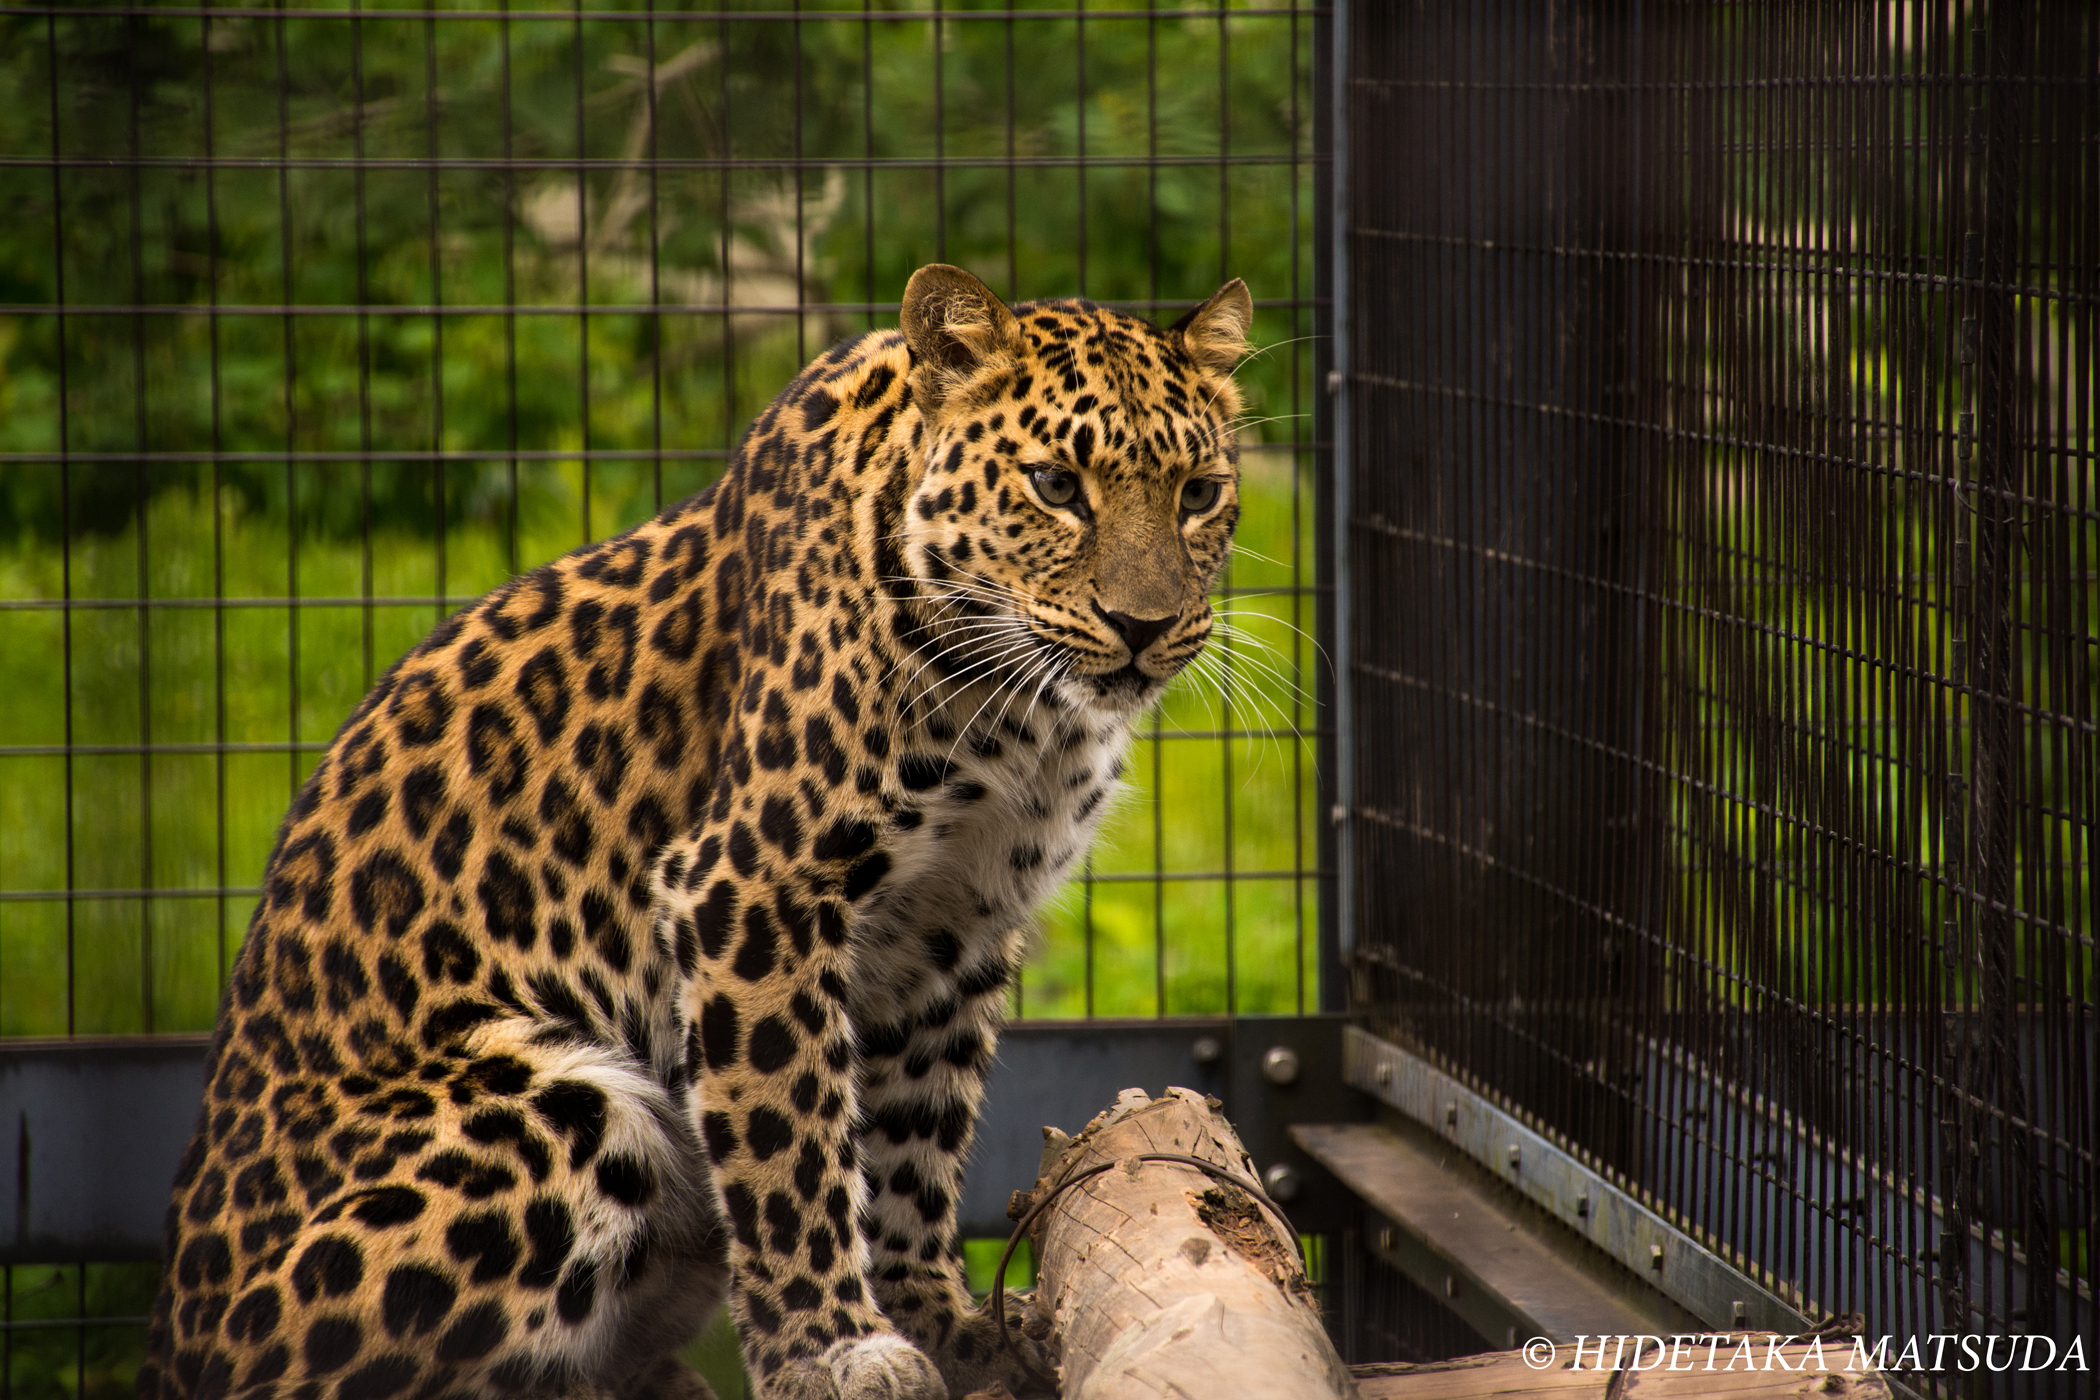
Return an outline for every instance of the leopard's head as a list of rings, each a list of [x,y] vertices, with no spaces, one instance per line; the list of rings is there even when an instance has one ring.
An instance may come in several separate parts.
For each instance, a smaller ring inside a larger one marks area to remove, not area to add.
[[[1242,405],[1231,373],[1246,347],[1253,302],[1237,278],[1167,329],[1079,299],[1006,305],[979,280],[958,268],[934,264],[915,273],[904,295],[901,326],[912,353],[912,392],[925,432],[902,528],[903,553],[922,614],[949,659],[946,670],[998,674],[1027,689],[1052,688],[1069,704],[1129,713],[1149,702],[1200,651],[1214,624],[1208,597],[1224,565],[1239,507],[1234,423]]]

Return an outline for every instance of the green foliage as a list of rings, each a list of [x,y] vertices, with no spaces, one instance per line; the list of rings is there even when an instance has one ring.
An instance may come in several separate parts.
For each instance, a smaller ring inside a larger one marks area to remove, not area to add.
[[[73,311],[0,316],[0,453],[253,453],[218,470],[250,514],[292,510],[303,483],[270,454],[544,453],[589,448],[719,453],[815,349],[888,317],[855,305],[894,302],[913,267],[938,257],[970,266],[1004,293],[1192,303],[1236,273],[1272,302],[1309,294],[1311,212],[1309,150],[1309,19],[944,22],[843,17],[809,22],[396,20],[379,7],[363,20],[72,16],[0,18],[0,84],[26,99],[0,106],[0,151],[114,164],[0,168],[0,193],[16,216],[0,228],[0,302]],[[56,469],[10,469],[0,487],[0,539],[117,529],[185,473],[74,462],[63,503]],[[428,533],[453,513],[490,517],[505,468],[459,469],[442,496],[431,471],[372,468],[360,494],[331,496],[330,533],[390,525]],[[1259,360],[1248,375],[1273,412],[1291,413],[1303,357]],[[1306,333],[1302,310],[1263,311],[1257,337],[1272,342]]]
[[[625,527],[709,480],[748,419],[824,343],[881,323],[913,266],[945,256],[1018,298],[1075,291],[1178,309],[1238,273],[1270,302],[1293,303],[1310,285],[1309,73],[1310,21],[1273,18],[983,22],[832,18],[806,22],[394,18],[379,8],[363,19],[73,15],[0,20],[0,75],[24,100],[0,107],[0,145],[12,155],[83,160],[60,171],[0,167],[16,217],[1,232],[0,377],[0,597],[153,601],[153,606],[0,610],[1,891],[114,891],[106,897],[0,902],[0,1033],[172,1030],[207,1026],[287,796],[374,675],[454,605],[585,540]],[[1261,311],[1256,338],[1275,348],[1242,371],[1259,421],[1248,428],[1246,518],[1228,606],[1240,635],[1168,701],[1085,885],[1054,910],[1019,1004],[1028,1015],[1296,1009],[1311,992],[1310,703],[1311,501],[1307,458],[1284,447],[1309,401],[1303,307]]]
[[[120,1400],[133,1394],[134,1378],[144,1355],[144,1321],[159,1284],[159,1267],[150,1263],[91,1264],[13,1265],[0,1270],[7,1330],[0,1334],[0,1382],[10,1395],[42,1400],[73,1396],[74,1400]],[[85,1327],[69,1325],[78,1318],[92,1319]]]
[[[13,747],[0,788],[0,891],[126,891],[84,898],[0,901],[0,1035],[193,1030],[210,1026],[227,961],[238,948],[277,821],[318,754],[379,672],[450,610],[433,599],[477,595],[508,576],[504,535],[463,520],[435,539],[404,529],[375,529],[369,543],[329,533],[324,512],[298,526],[243,509],[236,494],[192,487],[153,497],[143,526],[77,538],[68,550],[27,545],[0,552],[0,598],[57,599],[64,568],[74,597],[227,605],[0,610],[0,741]],[[1220,608],[1237,634],[1169,694],[1154,737],[1134,751],[1128,791],[1106,826],[1095,864],[1112,882],[1072,889],[1046,916],[1040,956],[1025,974],[1019,1009],[1028,1015],[1289,1012],[1314,1000],[1313,744],[1292,731],[1309,726],[1315,669],[1310,601],[1286,588],[1312,557],[1310,486],[1285,454],[1250,453],[1245,465],[1242,553]],[[586,479],[581,464],[531,464],[519,472],[517,555],[534,562],[574,546]],[[617,524],[648,515],[657,499],[653,465],[592,472],[594,512]],[[1284,873],[1261,879],[1187,879],[1225,870]],[[699,472],[665,468],[666,487],[691,487]]]
[[[966,1276],[971,1293],[981,1298],[988,1296],[998,1275],[999,1261],[1009,1242],[1003,1237],[966,1240],[963,1245]],[[1004,1285],[1007,1290],[1024,1290],[1035,1286],[1035,1270],[1032,1241],[1024,1237],[1016,1246],[1005,1270]]]
[[[899,21],[883,4],[803,6],[804,20],[404,18],[374,6],[361,19],[73,12],[0,18],[0,260],[0,895],[100,890],[94,898],[0,898],[0,1035],[205,1028],[288,796],[375,675],[451,609],[516,572],[633,523],[710,480],[751,417],[825,344],[885,324],[911,270],[933,259],[964,264],[1013,299],[1080,292],[1172,316],[1238,274],[1260,298],[1249,405],[1246,504],[1230,666],[1181,683],[1140,751],[1095,866],[1106,877],[1051,911],[1019,1005],[1029,1015],[1294,1009],[1313,995],[1312,707],[1312,526],[1308,410],[1312,223],[1310,17]],[[85,1375],[67,1327],[10,1333],[13,1394],[98,1395],[124,1383],[139,1354],[136,1327],[91,1329]],[[90,1265],[90,1312],[143,1313],[152,1273],[105,1277]],[[692,1349],[726,1399],[739,1383],[733,1339],[719,1326]],[[70,1316],[79,1278],[58,1270],[44,1303]],[[15,1270],[16,1315],[40,1297]],[[1228,869],[1274,879],[1187,879]]]

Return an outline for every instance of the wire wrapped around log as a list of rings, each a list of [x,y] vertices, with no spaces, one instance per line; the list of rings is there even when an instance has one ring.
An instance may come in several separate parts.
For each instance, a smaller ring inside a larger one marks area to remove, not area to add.
[[[1055,1377],[1042,1375],[1012,1343],[1005,1312],[1004,1281],[1011,1256],[1033,1223],[1057,1198],[1070,1189],[1118,1167],[1150,1161],[1170,1162],[1196,1168],[1219,1182],[1239,1188],[1264,1207],[1281,1226],[1286,1239],[1297,1242],[1296,1231],[1282,1209],[1257,1182],[1190,1154],[1153,1152],[1132,1155],[1093,1165],[1064,1179],[1035,1199],[1018,1221],[997,1264],[991,1295],[992,1310],[1003,1344],[1034,1380],[1055,1392],[1058,1383]]]

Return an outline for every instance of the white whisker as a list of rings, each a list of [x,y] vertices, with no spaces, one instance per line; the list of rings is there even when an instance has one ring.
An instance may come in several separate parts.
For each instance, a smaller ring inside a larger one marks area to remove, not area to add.
[[[1222,620],[1237,617],[1253,617],[1286,628],[1312,647],[1321,661],[1332,667],[1331,659],[1314,636],[1303,628],[1273,614],[1251,609],[1214,610],[1213,616]],[[1239,636],[1267,648],[1280,658],[1288,659],[1288,654],[1246,628],[1226,623]]]

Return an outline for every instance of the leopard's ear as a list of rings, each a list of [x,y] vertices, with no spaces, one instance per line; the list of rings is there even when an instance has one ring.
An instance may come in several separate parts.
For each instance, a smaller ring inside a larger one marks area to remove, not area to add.
[[[1008,307],[982,281],[963,269],[944,264],[931,264],[916,271],[904,291],[899,325],[914,356],[914,392],[922,411],[932,411],[954,386],[967,379],[991,357],[1019,352],[1022,340],[1021,325]]]
[[[1235,278],[1174,324],[1169,331],[1179,333],[1190,356],[1203,370],[1228,378],[1249,348],[1247,340],[1253,321],[1253,301],[1243,280]]]

